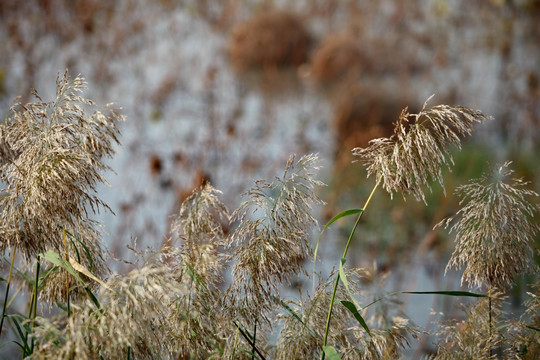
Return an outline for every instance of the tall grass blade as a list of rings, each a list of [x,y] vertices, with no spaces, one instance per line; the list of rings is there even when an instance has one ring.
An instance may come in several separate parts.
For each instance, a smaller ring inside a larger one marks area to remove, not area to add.
[[[323,352],[329,360],[341,360],[341,359],[335,348],[331,346],[323,346]]]
[[[13,250],[8,279],[7,282],[4,300],[0,322],[0,335],[2,332],[4,321],[6,314],[9,292],[11,282],[12,272],[14,266],[15,256],[17,247],[15,243]],[[5,278],[1,280],[5,281]]]
[[[305,327],[308,328],[306,324],[294,310],[287,304],[282,300],[277,297],[274,296],[274,300],[280,304],[295,318]]]
[[[25,321],[21,315],[15,314],[17,315],[8,315],[10,320],[11,320],[20,339],[22,343],[16,342],[15,343],[20,346],[23,352],[23,357],[31,353],[31,349],[28,343],[28,334],[30,330],[27,325],[21,323]]]
[[[345,271],[343,266],[347,259],[342,258],[340,264],[339,273],[339,277],[341,281],[344,285],[349,295],[352,302],[342,300],[341,302],[354,316],[359,322],[369,335],[371,335],[369,328],[357,309],[361,309],[361,307],[356,300],[350,290],[349,285]]]
[[[13,324],[17,332],[22,343],[23,344],[16,342],[15,343],[20,346],[23,351],[23,354],[28,354],[30,349],[30,348],[27,343],[27,332],[25,332],[21,329],[24,328],[27,330],[25,326],[23,325],[22,328],[18,318],[20,317],[23,322],[24,320],[21,315],[15,314],[17,315],[10,315],[9,317]]]
[[[344,300],[340,300],[341,304],[343,305],[352,313],[355,318],[366,331],[370,336],[372,334],[371,333],[368,326],[363,318],[357,309],[357,308],[354,303]]]
[[[6,286],[6,288],[4,300],[2,308],[2,311],[0,323],[0,335],[2,332],[3,327],[5,316],[6,318],[6,314],[8,299],[10,286],[9,282]]]
[[[353,237],[361,219],[373,196],[380,184],[382,178],[380,178],[375,185],[372,190],[362,209],[363,209],[358,215],[351,231],[348,238],[344,251],[342,258],[345,259]],[[335,281],[331,299],[328,312],[324,338],[323,341],[323,346],[326,346],[328,338],[328,334],[330,329],[330,324],[337,287],[339,284],[340,278],[340,274],[338,273]],[[325,354],[323,351],[321,359],[324,360]]]
[[[79,275],[78,273],[69,262],[65,261],[59,254],[51,250],[41,255],[44,259],[61,268],[65,270],[78,281],[83,285],[87,284]]]
[[[233,324],[237,327],[241,334],[248,343],[248,344],[252,346],[252,350],[259,356],[261,360],[265,360],[265,358],[263,354],[259,351],[255,345],[254,338],[249,332],[245,330],[235,321],[234,320]],[[249,353],[250,354],[254,354],[251,352],[247,352]]]
[[[335,216],[325,225],[323,229],[319,235],[314,252],[314,261],[313,274],[314,276],[316,271],[316,263],[318,251],[321,239],[324,232],[330,225],[339,219],[344,217],[349,216],[363,212],[363,209],[350,209],[342,211]]]
[[[419,291],[417,292],[403,292],[401,293],[408,294],[428,294],[443,295],[461,297],[465,296],[466,297],[489,297],[488,295],[469,292],[463,291]]]

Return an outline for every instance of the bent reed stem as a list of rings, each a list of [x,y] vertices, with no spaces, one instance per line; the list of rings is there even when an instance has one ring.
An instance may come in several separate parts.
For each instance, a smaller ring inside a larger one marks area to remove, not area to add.
[[[379,186],[382,180],[381,176],[371,191],[371,192],[356,220],[354,225],[349,235],[344,251],[342,258],[346,257],[350,245],[356,229],[360,221],[376,190]],[[339,273],[337,273],[336,278],[333,289],[327,319],[324,338],[323,346],[326,346],[330,327],[331,316],[332,314],[335,297],[340,279]],[[322,353],[321,360],[324,360],[325,356],[324,350]]]

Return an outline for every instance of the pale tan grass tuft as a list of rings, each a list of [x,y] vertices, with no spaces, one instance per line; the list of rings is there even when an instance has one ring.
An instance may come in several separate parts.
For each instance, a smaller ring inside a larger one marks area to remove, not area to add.
[[[0,199],[1,216],[0,223],[1,250],[17,245],[28,260],[50,248],[61,253],[65,250],[63,228],[69,231],[96,253],[92,254],[96,263],[101,262],[100,235],[95,222],[87,218],[89,209],[95,212],[102,208],[108,209],[107,205],[93,194],[96,184],[106,182],[101,173],[108,168],[101,158],[113,155],[118,133],[117,123],[124,118],[113,110],[108,108],[106,114],[96,110],[90,115],[84,109],[93,106],[93,102],[77,95],[87,86],[81,77],[71,80],[66,73],[57,78],[56,99],[45,103],[34,90],[36,102],[25,104],[14,104],[5,122],[0,126],[2,138],[1,153],[0,181],[6,186]]]
[[[539,209],[539,205],[528,200],[539,195],[525,187],[527,183],[517,178],[512,178],[513,171],[509,169],[510,161],[506,163],[466,185],[458,187],[456,191],[462,199],[460,204],[465,204],[456,215],[442,221],[438,226],[450,227],[450,231],[456,234],[456,247],[446,269],[453,267],[459,268],[466,267],[461,280],[471,285],[495,287],[503,289],[512,284],[515,275],[530,270],[538,271],[532,256],[536,253],[534,246],[534,240],[539,228],[531,219]]]
[[[431,358],[434,360],[450,360],[473,359],[477,360],[498,359],[512,359],[516,357],[503,357],[503,352],[502,347],[504,342],[503,327],[497,325],[501,317],[501,303],[503,299],[501,293],[496,292],[492,294],[491,307],[489,298],[480,298],[477,303],[463,308],[466,318],[460,321],[456,320],[452,320],[442,325],[438,331],[439,340],[438,345],[438,350],[437,355]]]
[[[152,359],[158,357],[168,357],[174,350],[170,338],[178,324],[174,320],[173,313],[178,296],[185,290],[176,280],[175,274],[169,267],[149,264],[140,269],[134,270],[123,276],[116,276],[107,282],[112,291],[102,288],[99,294],[99,309],[90,299],[72,307],[72,315],[66,318],[65,314],[58,320],[53,322],[39,319],[40,326],[35,329],[37,348],[34,352],[32,359],[98,359],[102,357],[112,359],[126,359],[130,353],[131,358],[144,359]]]
[[[409,345],[409,337],[416,337],[420,333],[408,320],[400,316],[392,316],[385,314],[383,320],[380,313],[371,309],[366,309],[361,312],[369,326],[371,335],[361,326],[349,311],[337,300],[333,310],[331,330],[328,335],[328,344],[336,349],[343,360],[348,359],[377,360],[398,358],[402,348]],[[276,359],[310,359],[321,358],[321,346],[324,336],[328,310],[328,305],[332,297],[333,279],[332,275],[327,282],[320,282],[312,296],[304,301],[289,302],[288,305],[302,321],[301,323],[290,311],[283,314],[284,324],[277,344]],[[367,304],[373,301],[372,295],[367,293],[361,285],[363,277],[370,273],[362,268],[346,270],[349,287],[354,296]],[[338,286],[336,298],[345,300],[349,298],[349,294],[343,286]],[[382,300],[379,305],[388,301]]]
[[[316,222],[312,214],[312,206],[322,203],[316,194],[317,187],[322,186],[321,182],[314,179],[314,171],[319,168],[316,164],[318,160],[316,155],[302,156],[297,162],[291,155],[282,177],[276,178],[273,182],[257,181],[254,187],[247,192],[248,199],[231,215],[239,223],[231,237],[229,245],[234,247],[234,265],[233,270],[234,280],[232,288],[234,295],[240,302],[241,311],[249,314],[248,318],[255,318],[272,307],[273,295],[277,293],[277,287],[279,283],[290,281],[292,276],[302,271],[304,260],[308,259],[311,253],[309,241],[312,227]]]
[[[209,184],[205,184],[201,188],[196,190],[184,201],[178,214],[174,219],[172,231],[182,242],[182,257],[185,269],[191,271],[188,267],[195,271],[197,276],[207,285],[215,283],[219,280],[225,260],[218,249],[226,244],[223,224],[229,224],[229,216],[226,207],[219,199],[220,192]]]
[[[535,293],[531,292],[526,293],[529,297],[525,303],[525,311],[517,321],[511,321],[511,335],[510,339],[512,346],[507,352],[514,354],[520,354],[520,358],[526,360],[533,360],[540,358],[540,341],[539,337],[540,321],[540,281],[539,278],[533,286]]]
[[[461,144],[461,138],[472,133],[474,125],[489,118],[479,111],[460,106],[439,105],[426,109],[429,97],[419,114],[409,114],[406,108],[402,111],[395,125],[394,134],[389,138],[380,138],[371,140],[367,148],[354,148],[353,152],[367,168],[368,176],[374,175],[381,180],[383,186],[392,196],[394,192],[405,194],[411,194],[418,200],[425,201],[424,186],[430,189],[430,180],[436,180],[443,186],[442,168],[453,163],[450,151],[452,146],[460,148]]]

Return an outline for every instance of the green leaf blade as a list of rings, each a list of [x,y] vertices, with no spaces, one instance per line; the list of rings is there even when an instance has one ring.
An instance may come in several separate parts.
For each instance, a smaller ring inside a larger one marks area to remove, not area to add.
[[[315,274],[316,265],[316,261],[319,247],[322,236],[322,235],[327,228],[333,223],[339,219],[344,217],[349,216],[360,213],[361,213],[365,210],[358,208],[354,209],[351,209],[345,210],[341,212],[336,215],[325,225],[318,238],[314,252],[314,263],[313,274]]]
[[[323,346],[323,350],[325,355],[328,360],[341,360],[341,359],[337,351],[334,347],[330,346]]]
[[[86,284],[86,282],[81,278],[76,270],[56,252],[52,251],[47,251],[46,253],[42,254],[41,255],[44,259],[59,267],[60,267],[65,270],[78,281],[82,284]]]
[[[366,331],[370,336],[371,334],[369,328],[357,309],[363,309],[358,303],[350,290],[349,285],[343,265],[345,264],[346,260],[345,258],[342,258],[340,262],[339,270],[338,274],[342,283],[343,283],[352,302],[347,301],[343,300],[340,301],[353,315]]]
[[[351,209],[345,210],[341,212],[336,215],[327,223],[323,229],[323,231],[327,229],[330,225],[339,219],[344,217],[349,216],[363,212],[364,210],[360,208],[355,208],[357,209]]]
[[[413,291],[411,292],[403,292],[401,293],[408,294],[427,294],[442,295],[460,297],[483,297],[485,298],[489,297],[488,295],[469,292],[463,291]]]
[[[341,304],[345,306],[353,315],[356,319],[366,331],[370,336],[371,334],[369,328],[367,324],[359,312],[356,307],[352,302],[344,300],[340,300]]]

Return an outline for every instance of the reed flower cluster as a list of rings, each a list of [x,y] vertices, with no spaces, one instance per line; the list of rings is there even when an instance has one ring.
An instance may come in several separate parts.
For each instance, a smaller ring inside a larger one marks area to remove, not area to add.
[[[70,79],[66,73],[57,78],[56,99],[45,103],[34,90],[36,102],[25,104],[16,103],[11,109],[8,117],[0,126],[2,138],[2,160],[0,170],[0,182],[4,184],[0,201],[0,251],[17,246],[27,259],[34,258],[39,254],[51,249],[61,252],[67,251],[74,256],[75,248],[83,255],[87,249],[92,255],[96,267],[103,267],[100,244],[100,234],[95,222],[88,218],[88,210],[97,211],[101,208],[109,209],[94,193],[97,183],[106,183],[101,173],[108,168],[102,158],[114,155],[114,146],[118,141],[118,122],[124,118],[110,107],[105,113],[96,110],[91,114],[86,113],[86,108],[93,106],[93,102],[78,95],[86,86],[83,78]],[[77,241],[71,241],[67,250],[64,229],[74,235]]]
[[[504,340],[502,327],[493,326],[502,316],[500,308],[502,298],[500,293],[498,294],[493,294],[491,299],[487,298],[480,299],[473,305],[463,308],[465,315],[464,320],[452,320],[442,325],[438,331],[440,340],[438,347],[437,354],[430,359],[439,360],[476,359],[480,360],[506,358],[504,359],[511,359],[512,357],[503,356],[501,347]]]
[[[408,346],[410,337],[416,338],[420,331],[408,320],[398,315],[382,322],[378,313],[367,307],[361,310],[371,328],[369,335],[344,306],[338,302],[333,312],[332,327],[328,337],[328,342],[338,351],[342,359],[360,359],[364,360],[379,359],[386,359],[398,357],[401,349]],[[331,300],[333,282],[331,278],[326,281],[321,281],[315,290],[312,296],[304,301],[290,301],[287,306],[291,309],[282,315],[284,322],[277,345],[277,359],[312,359],[321,357],[322,350],[320,345],[324,337],[325,324],[327,320],[328,304]],[[361,281],[366,272],[363,268],[346,270],[349,289],[356,297],[367,303],[374,303],[369,300],[372,295],[362,288]],[[340,286],[337,290],[337,299],[346,299],[350,296],[344,286]],[[374,302],[380,304],[387,299]]]
[[[234,279],[233,288],[234,297],[241,300],[241,309],[247,310],[248,318],[256,318],[272,308],[274,294],[276,294],[278,284],[289,281],[291,277],[302,272],[304,261],[308,259],[311,253],[309,241],[312,227],[316,222],[312,214],[313,206],[321,203],[314,190],[324,184],[314,178],[314,171],[318,169],[316,155],[302,156],[297,162],[291,155],[282,177],[277,177],[272,181],[257,181],[254,187],[246,193],[247,198],[232,215],[234,221],[238,221],[238,225],[230,239],[229,246],[234,247],[233,259],[234,263],[233,270]]]
[[[525,311],[518,320],[511,323],[510,330],[511,332],[509,337],[512,343],[512,347],[509,350],[515,357],[517,353],[522,358],[528,360],[536,359],[540,357],[540,344],[538,332],[540,328],[540,284],[538,281],[533,287],[533,291],[527,293],[529,297],[525,302]]]
[[[183,202],[179,212],[174,219],[172,231],[181,242],[181,251],[184,270],[188,271],[196,271],[196,275],[206,284],[212,284],[219,280],[226,259],[218,249],[226,244],[224,226],[229,224],[229,217],[228,210],[218,197],[221,192],[207,183],[195,191]]]
[[[427,109],[427,101],[417,115],[403,109],[391,137],[372,140],[367,148],[352,151],[378,180],[363,208],[339,212],[323,229],[342,217],[357,215],[337,270],[308,294],[287,301],[279,294],[282,286],[307,273],[304,265],[312,256],[311,238],[318,225],[312,210],[322,202],[317,193],[323,184],[315,176],[319,168],[317,155],[290,156],[283,174],[270,181],[258,180],[237,209],[230,212],[220,199],[221,192],[207,182],[187,197],[174,217],[170,237],[159,249],[138,254],[138,262],[125,274],[107,274],[98,223],[89,219],[89,213],[109,208],[93,193],[97,184],[105,182],[102,172],[108,169],[102,159],[113,154],[122,117],[113,110],[86,112],[94,103],[77,95],[86,87],[83,78],[70,79],[66,73],[57,79],[56,99],[46,103],[35,93],[37,102],[14,105],[0,129],[0,231],[0,251],[12,250],[13,258],[3,303],[0,334],[6,319],[17,332],[24,357],[31,359],[311,359],[316,358],[381,360],[399,358],[403,349],[422,332],[400,312],[398,293],[380,294],[382,284],[371,294],[368,283],[375,284],[376,275],[367,269],[343,267],[356,229],[379,184],[390,193],[412,194],[416,199],[426,201],[424,192],[432,179],[442,184],[442,167],[452,165],[451,147],[460,147],[462,138],[471,134],[474,125],[489,117],[466,107],[439,105]],[[507,328],[502,315],[502,296],[517,274],[529,270],[537,271],[532,257],[537,254],[533,242],[539,228],[531,221],[539,206],[528,199],[539,196],[520,179],[513,179],[507,162],[495,171],[457,189],[463,209],[439,224],[455,232],[457,245],[447,268],[465,266],[462,282],[489,288],[489,295],[456,291],[435,291],[437,295],[468,296],[480,299],[465,310],[465,319],[442,325],[436,359],[534,358],[538,353],[538,292],[532,293],[524,316]],[[26,260],[37,260],[33,281],[28,317],[13,313],[9,306],[9,289],[17,248]],[[65,310],[50,318],[39,317],[36,305],[39,297]]]
[[[430,188],[429,180],[437,180],[444,188],[442,171],[445,166],[449,167],[453,162],[451,154],[451,146],[461,148],[461,137],[471,135],[475,124],[489,118],[481,112],[460,106],[437,105],[430,108],[426,108],[429,98],[424,104],[421,111],[417,114],[410,114],[406,107],[401,113],[395,125],[394,134],[389,138],[380,138],[369,141],[369,147],[353,149],[353,153],[366,167],[369,176],[373,175],[382,182],[383,188],[392,195],[396,192],[404,195],[411,194],[418,200],[426,201],[423,187]]]
[[[107,287],[102,287],[98,294],[99,304],[88,299],[79,305],[74,305],[71,317],[64,316],[53,322],[42,319],[37,319],[41,326],[36,329],[36,334],[38,351],[34,352],[32,359],[96,359],[101,357],[113,359],[130,358],[144,358],[149,359],[158,356],[164,357],[173,352],[170,339],[174,334],[176,324],[173,317],[177,298],[184,290],[169,267],[149,264],[122,276],[115,276],[107,281]]]
[[[539,228],[531,219],[539,208],[537,203],[530,202],[529,198],[538,197],[537,193],[526,188],[527,183],[520,179],[512,177],[513,171],[509,169],[510,161],[466,185],[460,186],[456,191],[461,198],[462,208],[453,216],[444,220],[438,225],[450,226],[450,232],[456,233],[456,247],[446,269],[453,267],[459,268],[465,267],[461,281],[471,285],[505,288],[512,284],[515,275],[530,270],[539,271],[532,258],[537,252],[534,246],[534,240]]]

